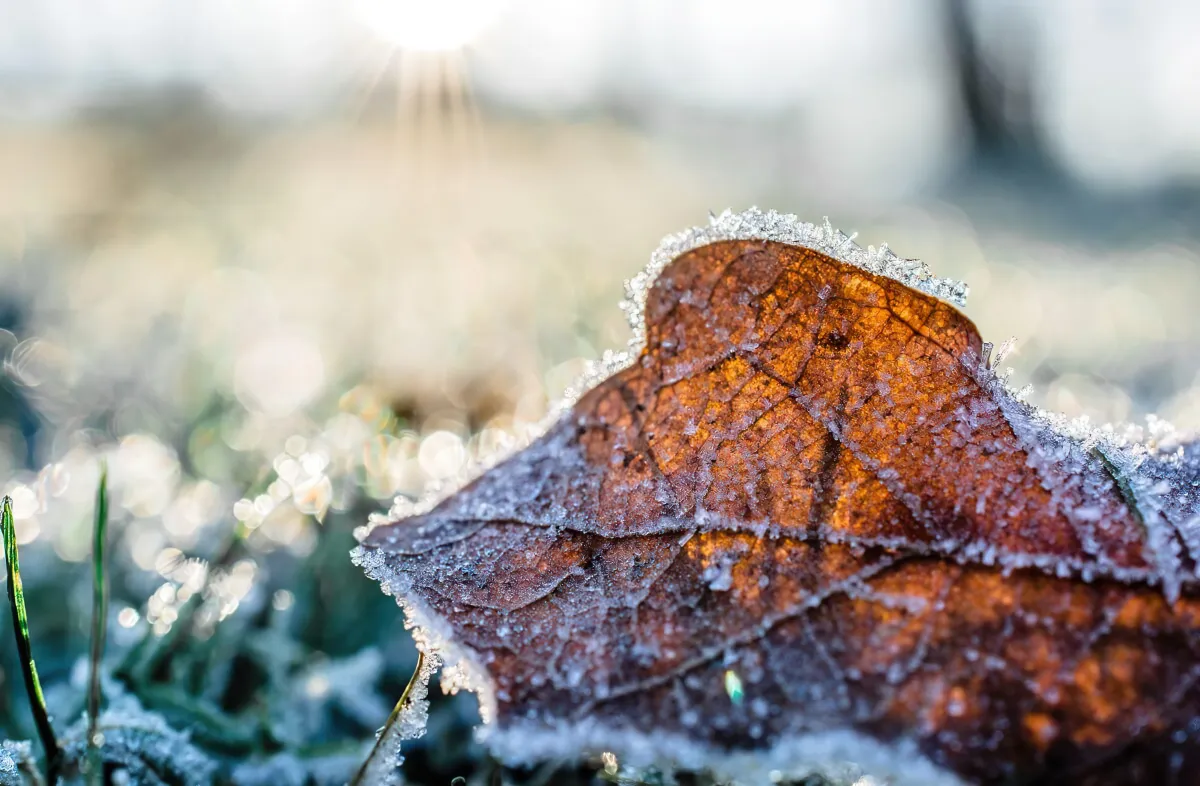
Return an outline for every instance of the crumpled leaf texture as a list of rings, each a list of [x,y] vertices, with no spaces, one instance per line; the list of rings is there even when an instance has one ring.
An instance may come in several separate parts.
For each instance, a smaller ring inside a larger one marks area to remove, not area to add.
[[[766,241],[731,239],[685,252],[662,272],[646,298],[645,347],[629,366],[593,388],[544,437],[424,515],[373,529],[359,558],[437,623],[489,678],[498,728],[568,728],[573,723],[686,742],[712,752],[762,751],[832,729],[887,744],[908,740],[935,765],[975,782],[1200,783],[1200,598],[1188,533],[1197,526],[1197,492],[1170,474],[1151,506],[1099,446],[1057,435],[1010,395],[987,366],[984,347],[973,324],[950,306],[902,284],[809,249]]]

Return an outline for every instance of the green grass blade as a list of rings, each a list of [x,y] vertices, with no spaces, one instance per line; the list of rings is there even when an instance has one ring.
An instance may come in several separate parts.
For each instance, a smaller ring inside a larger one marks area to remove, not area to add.
[[[0,522],[4,543],[7,567],[8,593],[13,620],[14,631],[30,707],[45,754],[50,784],[56,782],[56,775],[60,757],[60,751],[50,720],[32,652],[25,604],[20,574],[18,549],[12,511],[12,499],[6,495],[3,500]]]
[[[417,682],[421,677],[425,657],[424,653],[418,650],[418,659],[412,676],[402,695],[395,705],[369,754],[362,764],[354,777],[350,782],[349,786],[364,786],[369,771],[376,758],[383,753],[385,743],[389,740],[390,733],[403,712]]]
[[[96,496],[93,535],[93,601],[87,711],[88,724],[87,739],[89,755],[89,781],[98,784],[102,777],[98,747],[97,727],[101,706],[101,668],[105,646],[108,605],[108,585],[106,567],[106,536],[108,520],[107,465],[102,465]]]

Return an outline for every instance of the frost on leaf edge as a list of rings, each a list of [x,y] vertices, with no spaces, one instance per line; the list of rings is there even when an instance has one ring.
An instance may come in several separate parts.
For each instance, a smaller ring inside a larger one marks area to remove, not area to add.
[[[625,351],[609,352],[592,364],[552,411],[553,420],[572,406],[578,398],[604,379],[628,366],[645,346],[644,314],[647,297],[662,271],[675,259],[693,250],[718,242],[737,240],[765,240],[813,250],[871,273],[888,277],[916,290],[944,300],[960,308],[964,307],[970,289],[964,282],[936,277],[924,261],[899,257],[885,244],[863,248],[855,242],[856,234],[848,235],[834,228],[827,217],[818,225],[803,221],[797,215],[752,207],[740,213],[727,209],[718,215],[710,215],[708,226],[697,226],[666,236],[651,256],[648,265],[639,273],[625,282],[626,297],[620,304],[631,327],[632,336]]]

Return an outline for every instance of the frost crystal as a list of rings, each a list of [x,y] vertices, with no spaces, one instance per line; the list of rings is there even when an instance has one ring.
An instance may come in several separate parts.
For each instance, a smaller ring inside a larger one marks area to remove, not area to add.
[[[401,770],[405,757],[402,750],[404,741],[420,738],[425,732],[428,720],[428,685],[436,666],[435,661],[429,660],[424,662],[405,705],[393,725],[379,731],[382,754],[377,762],[372,762],[367,779],[368,783],[396,786],[404,782]]]
[[[424,735],[428,720],[428,687],[433,674],[442,666],[443,658],[434,652],[434,648],[422,629],[415,625],[416,613],[411,611],[406,616],[406,626],[414,629],[414,638],[424,655],[418,671],[413,678],[403,706],[398,716],[378,732],[378,749],[372,752],[362,782],[376,786],[398,786],[405,782],[400,768],[404,761],[402,745],[405,741],[416,739]],[[370,576],[371,568],[356,557],[356,563],[364,566]],[[387,593],[390,589],[385,583],[384,589]],[[448,646],[447,651],[454,651]]]
[[[1102,573],[1120,579],[1147,579],[1160,585],[1169,602],[1178,599],[1182,586],[1200,577],[1200,439],[1178,432],[1170,423],[1150,415],[1144,428],[1132,424],[1093,426],[1085,416],[1075,420],[1031,406],[1024,401],[1027,390],[1012,392],[1003,376],[988,368],[977,369],[977,380],[990,391],[1013,429],[1022,439],[1029,454],[1030,465],[1082,477],[1097,466],[1112,477],[1145,528],[1155,570],[1153,576],[1128,575],[1117,566],[1107,565],[1102,554],[1097,554],[1097,566]],[[1088,507],[1069,507],[1067,512],[1077,523],[1077,530],[1084,535],[1102,525],[1100,512]],[[1069,576],[1080,572],[1079,566],[1060,564],[1059,570]],[[1052,499],[1066,498],[1069,488],[1051,488]],[[1021,562],[1011,562],[1012,567],[1022,567]]]
[[[850,731],[817,732],[783,740],[768,750],[717,755],[710,749],[673,734],[646,735],[635,732],[608,728],[585,719],[577,723],[563,723],[548,730],[539,724],[517,725],[494,732],[487,738],[490,749],[500,758],[513,764],[531,766],[539,762],[578,758],[581,752],[599,752],[610,748],[620,751],[621,764],[637,769],[709,771],[717,782],[737,786],[753,786],[812,780],[832,786],[859,786],[868,775],[896,786],[965,786],[961,779],[927,760],[909,740],[887,745]]]
[[[711,216],[708,227],[694,227],[666,237],[652,255],[648,267],[626,284],[627,300],[622,304],[634,330],[640,334],[634,339],[641,345],[642,316],[647,294],[660,273],[675,258],[702,246],[725,240],[765,240],[808,248],[862,268],[872,273],[894,279],[910,287],[963,307],[970,289],[965,284],[954,280],[936,278],[922,260],[901,258],[884,245],[864,249],[854,242],[855,237],[834,229],[827,217],[820,226],[800,220],[795,214],[782,214],[772,210],[764,212],[754,207],[739,214],[727,209],[718,216]]]
[[[24,786],[25,781],[20,771],[34,761],[30,742],[5,740],[0,746],[0,786]]]

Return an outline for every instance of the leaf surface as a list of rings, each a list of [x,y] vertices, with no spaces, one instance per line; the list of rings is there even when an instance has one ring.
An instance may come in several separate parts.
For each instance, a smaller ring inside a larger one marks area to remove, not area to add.
[[[493,747],[511,759],[568,753],[577,745],[702,765],[739,760],[831,773],[845,760],[912,782],[1200,783],[1200,596],[1196,586],[1200,506],[1196,451],[1157,452],[1093,434],[1074,434],[1016,399],[987,366],[987,351],[971,321],[936,297],[818,250],[768,240],[728,238],[687,250],[664,267],[644,297],[644,345],[627,366],[592,388],[543,437],[427,513],[372,529],[357,557],[418,620],[459,654],[494,715]]]

